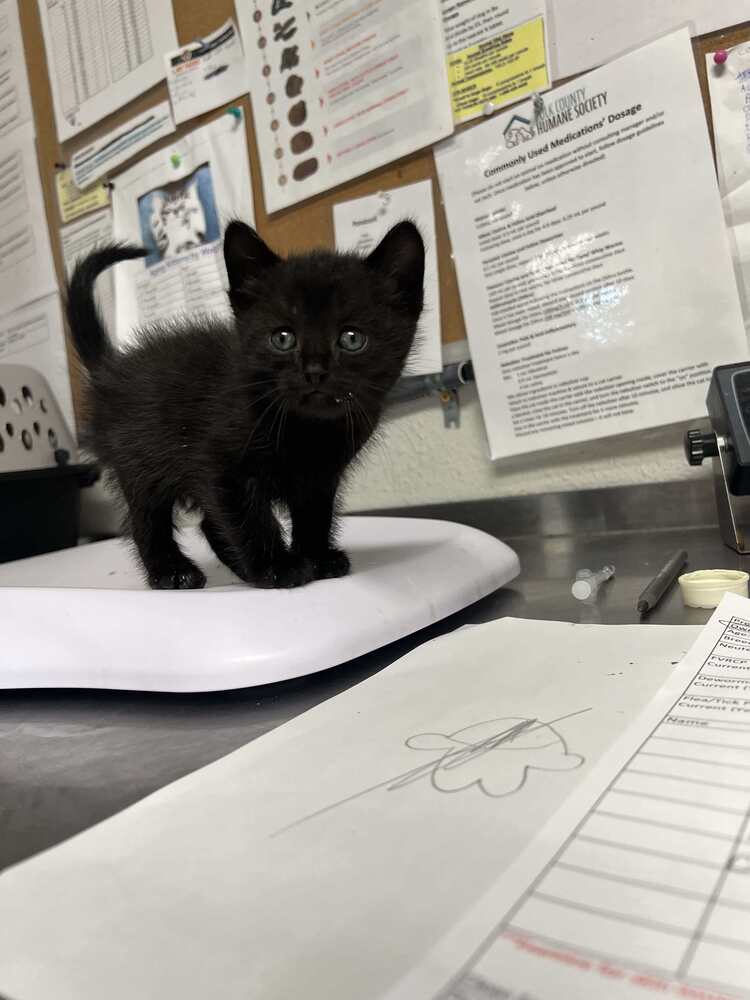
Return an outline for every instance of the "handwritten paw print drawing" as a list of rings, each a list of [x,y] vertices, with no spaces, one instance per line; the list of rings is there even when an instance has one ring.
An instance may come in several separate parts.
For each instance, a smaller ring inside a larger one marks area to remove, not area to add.
[[[407,738],[404,745],[409,749],[429,754],[431,758],[401,773],[300,817],[274,833],[278,835],[364,796],[382,791],[395,792],[420,783],[429,783],[437,792],[450,793],[474,788],[489,798],[503,798],[522,790],[531,771],[564,772],[577,769],[585,763],[584,756],[569,751],[565,738],[555,728],[556,724],[591,711],[584,708],[546,722],[534,718],[504,717],[475,723],[450,733],[430,732],[413,735]]]
[[[449,734],[425,733],[412,736],[405,743],[411,749],[441,755],[409,773],[412,780],[429,775],[433,788],[443,792],[461,791],[474,786],[489,797],[502,797],[518,791],[525,785],[530,770],[547,771],[567,771],[577,769],[586,760],[581,755],[569,752],[565,740],[551,724],[537,720],[510,717],[479,722]]]

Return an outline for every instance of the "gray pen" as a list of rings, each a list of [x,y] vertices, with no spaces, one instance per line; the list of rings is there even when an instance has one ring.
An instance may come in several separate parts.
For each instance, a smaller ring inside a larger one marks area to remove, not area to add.
[[[668,561],[644,589],[637,600],[636,609],[641,615],[646,614],[656,606],[666,592],[675,582],[682,568],[687,561],[688,556],[686,550],[679,550],[673,554]]]

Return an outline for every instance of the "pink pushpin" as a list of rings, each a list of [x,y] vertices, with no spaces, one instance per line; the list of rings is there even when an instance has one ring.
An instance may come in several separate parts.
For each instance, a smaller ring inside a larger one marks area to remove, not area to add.
[[[728,52],[725,50],[719,50],[714,53],[713,60],[716,65],[721,66],[725,63],[728,57]]]

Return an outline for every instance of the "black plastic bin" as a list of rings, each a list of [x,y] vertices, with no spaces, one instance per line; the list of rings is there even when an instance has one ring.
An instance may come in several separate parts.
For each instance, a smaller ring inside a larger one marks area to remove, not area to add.
[[[91,464],[79,464],[34,470],[0,473],[0,563],[76,546],[79,535],[80,489],[91,485],[98,477],[97,467]]]

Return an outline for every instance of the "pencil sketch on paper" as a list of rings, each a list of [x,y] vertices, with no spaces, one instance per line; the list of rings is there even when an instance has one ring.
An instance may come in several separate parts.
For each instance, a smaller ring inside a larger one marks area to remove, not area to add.
[[[546,722],[536,718],[511,717],[491,719],[472,724],[448,734],[436,732],[415,734],[408,737],[404,745],[411,750],[432,755],[430,759],[408,770],[325,806],[296,820],[273,833],[274,837],[379,789],[394,792],[425,780],[439,793],[453,793],[474,789],[486,797],[499,799],[515,794],[524,788],[532,771],[571,771],[585,764],[584,756],[570,751],[566,740],[556,727],[559,723],[592,710],[588,707]]]

